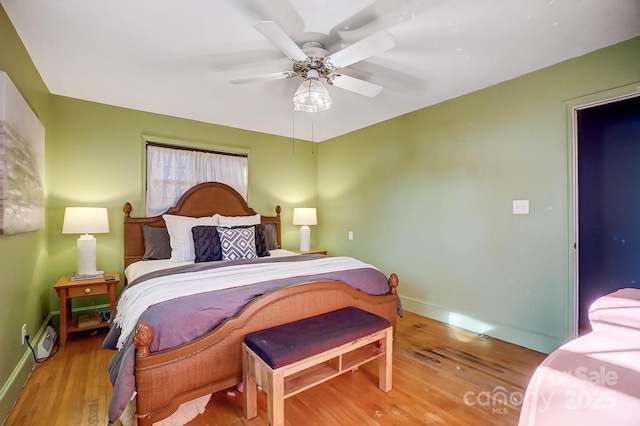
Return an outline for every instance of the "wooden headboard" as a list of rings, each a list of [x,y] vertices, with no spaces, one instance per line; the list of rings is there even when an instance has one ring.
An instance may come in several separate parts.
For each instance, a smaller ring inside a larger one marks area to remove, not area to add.
[[[164,213],[175,215],[194,217],[200,217],[211,216],[217,213],[224,216],[248,216],[257,214],[254,210],[248,206],[241,195],[235,190],[229,186],[218,182],[207,182],[195,186],[187,191],[178,201],[175,206],[169,209]],[[131,218],[132,207],[130,203],[126,202],[123,207],[124,215],[124,268],[134,262],[141,260],[145,252],[142,228],[142,224],[159,227],[167,227],[162,216],[135,218]],[[277,242],[279,249],[281,245],[281,209],[279,205],[275,208],[276,216],[261,216],[262,224],[276,223],[277,233]]]

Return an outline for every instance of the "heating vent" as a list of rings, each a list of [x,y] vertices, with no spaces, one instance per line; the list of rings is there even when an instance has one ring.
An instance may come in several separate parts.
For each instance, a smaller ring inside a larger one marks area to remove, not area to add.
[[[44,358],[48,358],[50,354],[53,347],[54,342],[56,341],[57,335],[55,331],[51,326],[47,326],[44,334],[41,338],[38,344],[37,349],[37,358],[39,359]]]

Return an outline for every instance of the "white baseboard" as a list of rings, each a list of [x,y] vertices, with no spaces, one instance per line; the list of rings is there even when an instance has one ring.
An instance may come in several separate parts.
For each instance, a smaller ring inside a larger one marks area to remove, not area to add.
[[[548,354],[562,345],[562,340],[558,337],[550,336],[528,330],[521,329],[501,324],[488,323],[415,299],[401,296],[400,298],[405,310],[478,334],[482,334],[537,351]]]

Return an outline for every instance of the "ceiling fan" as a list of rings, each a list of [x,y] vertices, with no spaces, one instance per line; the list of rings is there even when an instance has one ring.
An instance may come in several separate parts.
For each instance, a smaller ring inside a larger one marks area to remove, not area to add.
[[[307,41],[300,48],[274,21],[260,21],[253,27],[269,40],[294,62],[292,70],[234,78],[229,81],[234,84],[241,84],[262,81],[285,79],[301,76],[304,80],[297,91],[296,97],[304,91],[320,90],[314,93],[314,108],[308,109],[303,105],[299,108],[296,102],[296,109],[313,112],[330,108],[331,102],[328,93],[322,84],[321,79],[334,86],[366,96],[373,97],[380,93],[382,86],[359,79],[337,72],[339,70],[355,63],[369,58],[394,47],[395,43],[393,37],[386,31],[379,31],[335,53],[329,55],[322,44],[316,41]],[[320,96],[326,96],[326,100],[321,99]]]

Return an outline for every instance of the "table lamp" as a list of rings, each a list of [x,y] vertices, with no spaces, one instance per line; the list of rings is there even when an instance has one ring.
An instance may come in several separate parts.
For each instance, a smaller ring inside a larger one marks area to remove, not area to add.
[[[94,274],[97,272],[96,267],[96,240],[91,233],[109,233],[108,213],[106,208],[98,207],[67,207],[65,210],[62,232],[64,234],[82,234],[77,241],[78,258],[77,259],[77,274],[81,275],[88,274]]]
[[[294,208],[293,217],[293,225],[302,225],[300,229],[300,252],[308,252],[310,249],[310,229],[308,225],[317,225],[317,221],[316,208]]]

